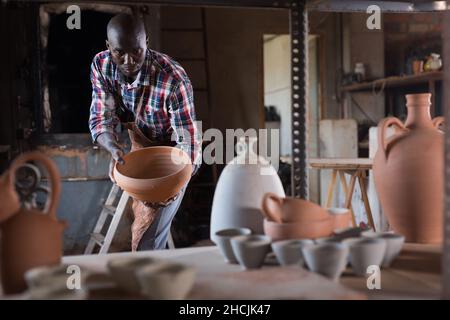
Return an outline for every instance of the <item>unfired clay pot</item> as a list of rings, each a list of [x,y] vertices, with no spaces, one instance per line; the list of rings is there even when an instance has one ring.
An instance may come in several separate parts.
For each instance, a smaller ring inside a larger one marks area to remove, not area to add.
[[[8,294],[23,292],[27,287],[24,277],[25,272],[30,269],[35,267],[49,265],[57,265],[60,263],[62,254],[62,234],[67,223],[58,221],[56,217],[56,212],[59,201],[60,189],[59,173],[57,167],[49,158],[38,152],[31,152],[20,155],[12,164],[10,170],[11,174],[14,174],[19,166],[29,161],[37,161],[43,164],[48,172],[51,183],[51,191],[47,200],[44,212],[34,208],[30,209],[21,208],[18,213],[14,215],[1,225],[2,236],[1,251],[1,261],[2,283],[4,292]]]
[[[247,137],[248,141],[241,139],[237,145],[237,151],[238,155],[225,167],[220,176],[215,191],[212,205],[210,235],[212,241],[217,243],[215,234],[218,230],[230,228],[238,228],[243,227],[251,229],[254,234],[263,234],[263,217],[261,214],[261,202],[265,193],[270,192],[274,193],[281,197],[285,197],[283,186],[275,168],[263,157],[258,155],[254,151],[257,145],[257,139],[253,137]]]
[[[164,202],[178,194],[189,180],[192,173],[192,164],[189,155],[181,149],[165,146],[145,148],[133,151],[123,157],[125,164],[116,163],[113,174],[117,184],[134,198],[140,200],[150,202]]]
[[[443,123],[443,118],[439,117],[432,120],[430,116],[430,102],[431,94],[406,94],[408,114],[405,125],[398,119],[393,117],[382,120],[378,126],[378,148],[374,160],[373,170],[376,189],[383,209],[394,231],[405,236],[407,242],[432,243],[441,243],[443,236],[444,166],[444,133],[437,128]],[[392,125],[396,127],[397,133],[389,139],[385,138],[386,129]]]

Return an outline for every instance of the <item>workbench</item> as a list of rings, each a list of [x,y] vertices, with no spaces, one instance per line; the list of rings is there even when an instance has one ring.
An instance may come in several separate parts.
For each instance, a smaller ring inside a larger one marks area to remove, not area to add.
[[[352,206],[352,199],[356,184],[356,180],[358,180],[365,209],[368,221],[373,230],[376,230],[367,193],[365,181],[367,171],[372,169],[373,160],[368,158],[356,158],[352,159],[338,158],[323,158],[319,159],[309,159],[308,163],[311,168],[318,169],[327,169],[332,170],[332,174],[330,183],[328,187],[326,206],[328,208],[332,206],[333,194],[336,185],[338,173],[340,180],[346,198],[344,207],[349,209],[351,213],[353,226],[357,226],[354,212]],[[350,174],[350,184],[348,186],[346,181],[345,174]]]

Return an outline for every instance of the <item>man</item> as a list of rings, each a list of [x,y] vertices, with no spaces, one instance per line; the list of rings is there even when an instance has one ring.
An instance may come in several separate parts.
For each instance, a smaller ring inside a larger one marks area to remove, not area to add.
[[[108,50],[100,52],[94,57],[91,67],[91,80],[93,89],[89,125],[93,140],[111,153],[110,178],[115,183],[112,174],[115,162],[124,163],[123,157],[124,152],[118,141],[116,130],[119,123],[127,129],[132,143],[132,150],[155,145],[175,145],[188,153],[194,165],[193,174],[197,170],[201,155],[201,138],[195,123],[195,116],[192,85],[184,69],[176,62],[166,55],[147,48],[148,41],[142,20],[135,16],[124,14],[120,14],[113,17],[108,24],[106,45]],[[132,250],[141,250],[162,249],[166,247],[171,223],[182,200],[185,188],[180,193],[164,204],[146,203],[133,199],[134,222],[132,228]]]

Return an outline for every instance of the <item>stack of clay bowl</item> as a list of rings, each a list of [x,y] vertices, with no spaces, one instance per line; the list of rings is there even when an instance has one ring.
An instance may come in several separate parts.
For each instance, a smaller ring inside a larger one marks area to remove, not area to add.
[[[117,163],[114,169],[114,177],[118,185],[125,191],[130,194],[133,198],[151,203],[158,202],[164,202],[177,195],[189,180],[192,173],[192,166],[190,156],[182,150],[177,148],[165,146],[159,146],[140,149],[129,153],[123,157],[126,164],[121,164]]]
[[[262,206],[262,212],[264,216],[264,232],[275,241],[293,239],[314,239],[333,235],[333,230],[348,227],[351,221],[350,211],[346,209],[335,208],[327,210],[311,202],[305,200],[286,197],[282,198],[272,193],[268,193],[263,197]]]

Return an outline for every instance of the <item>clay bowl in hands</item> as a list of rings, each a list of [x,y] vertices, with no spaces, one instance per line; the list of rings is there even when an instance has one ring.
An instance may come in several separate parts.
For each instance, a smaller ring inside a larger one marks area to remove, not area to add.
[[[125,164],[116,163],[113,174],[117,184],[134,198],[140,200],[152,203],[159,202],[164,202],[178,194],[190,179],[192,172],[192,165],[190,157],[182,150],[177,148],[165,146],[145,148],[130,152],[123,157]]]
[[[331,236],[333,232],[333,219],[330,217],[323,219],[319,220],[295,222],[291,223],[279,223],[271,221],[264,219],[263,228],[264,226],[264,232],[267,236],[271,237],[273,241],[287,240],[292,239],[314,239],[318,238]]]

